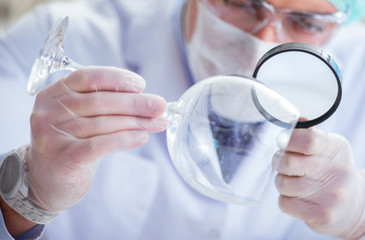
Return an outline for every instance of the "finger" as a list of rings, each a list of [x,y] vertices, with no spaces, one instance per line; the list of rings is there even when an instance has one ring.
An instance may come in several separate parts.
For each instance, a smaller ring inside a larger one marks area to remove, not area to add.
[[[94,152],[96,156],[102,156],[119,151],[123,151],[139,147],[147,143],[149,136],[146,131],[123,131],[115,133],[112,134],[99,136],[91,138],[88,142],[90,143],[85,146],[89,146],[92,152]]]
[[[305,155],[291,152],[285,152],[281,158],[281,154],[279,152],[277,158],[280,158],[278,162],[277,167],[276,169],[278,173],[285,175],[292,176],[304,176],[312,172],[322,164],[328,162],[327,159],[321,156],[312,155],[310,156]]]
[[[324,177],[319,179],[314,179],[307,177],[290,176],[279,174],[278,174],[275,179],[275,184],[280,194],[284,196],[293,197],[302,197],[307,196],[314,193],[319,189],[323,187],[327,184],[326,180],[331,180],[329,179]]]
[[[124,116],[97,116],[99,117],[83,118],[73,118],[65,122],[58,124],[54,126],[57,130],[71,135],[76,138],[83,139],[114,133],[122,131],[139,130],[143,130],[149,132],[159,132],[165,130],[167,123],[167,119],[162,117],[154,118],[147,118]]]
[[[146,117],[156,117],[161,115],[165,111],[166,105],[166,101],[161,97],[156,95],[146,94],[125,93],[105,92],[93,92],[89,93],[76,93],[59,98],[59,102],[67,111],[72,112],[75,116],[87,117],[105,115],[124,115]]]
[[[318,173],[312,176],[306,176],[302,177],[294,176],[289,176],[281,174],[277,174],[275,181],[276,186],[281,195],[292,197],[307,197],[312,196],[317,192],[324,196],[324,192],[329,191],[336,192],[336,196],[338,190],[342,196],[342,190],[347,190],[351,177],[351,173],[345,169],[333,169],[331,170]]]
[[[73,141],[72,145],[68,151],[69,155],[67,159],[72,162],[68,164],[73,164],[76,168],[81,165],[88,164],[103,156],[120,151],[123,151],[139,147],[147,143],[149,136],[146,131],[122,131],[114,133],[105,135],[97,136],[90,138],[77,141]]]
[[[314,128],[310,128],[308,129],[295,129],[292,134],[291,138],[287,147],[286,150],[287,151],[299,153],[306,155],[312,155],[321,153],[328,149],[330,144],[330,140],[326,132],[320,131]]]
[[[308,223],[314,223],[314,222],[318,224],[325,219],[329,218],[330,213],[327,208],[313,201],[308,200],[303,198],[280,196],[279,201],[279,206],[281,210],[285,213],[290,215],[296,218],[302,219]]]
[[[63,84],[68,89],[72,91],[79,92],[108,91],[125,92],[133,92],[135,93],[144,91],[145,85],[145,81],[142,77],[137,74],[127,70],[111,67],[85,67],[73,72],[65,78],[58,84]]]

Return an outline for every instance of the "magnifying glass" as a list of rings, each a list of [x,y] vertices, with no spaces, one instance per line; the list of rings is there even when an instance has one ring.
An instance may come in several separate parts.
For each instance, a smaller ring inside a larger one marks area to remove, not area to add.
[[[253,75],[254,78],[265,84],[285,98],[298,109],[303,119],[297,123],[296,128],[308,128],[316,125],[328,119],[336,110],[340,104],[342,93],[340,70],[331,56],[318,47],[303,43],[286,43],[274,48],[266,53],[259,61]],[[253,91],[253,96],[259,104],[259,109],[266,118],[270,118],[276,124],[286,125],[270,109],[263,99],[258,96]]]

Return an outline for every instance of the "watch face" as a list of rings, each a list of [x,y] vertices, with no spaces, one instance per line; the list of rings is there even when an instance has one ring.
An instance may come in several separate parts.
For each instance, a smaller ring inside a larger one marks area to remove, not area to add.
[[[22,168],[20,159],[17,155],[11,154],[4,160],[0,168],[0,190],[1,194],[4,198],[9,199],[15,196],[20,185],[21,181],[21,172]]]

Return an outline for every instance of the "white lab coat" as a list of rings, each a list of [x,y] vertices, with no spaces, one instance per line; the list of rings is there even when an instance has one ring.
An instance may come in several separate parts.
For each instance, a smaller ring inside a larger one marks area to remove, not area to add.
[[[230,240],[247,239],[331,239],[330,237],[317,234],[308,228],[305,223],[282,213],[277,205],[278,194],[272,182],[269,187],[262,205],[258,208],[229,205],[204,197],[185,184],[174,168],[169,158],[166,146],[165,133],[152,135],[148,144],[138,149],[114,154],[104,158],[89,192],[76,206],[62,213],[46,227],[45,235],[48,239],[61,240],[140,239],[200,239],[226,239]],[[146,92],[161,95],[169,101],[175,101],[192,83],[187,67],[181,38],[180,17],[182,0],[92,0],[68,3],[55,3],[38,9],[21,20],[0,37],[0,152],[4,153],[29,141],[29,117],[35,97],[27,96],[25,92],[27,79],[31,66],[43,42],[50,26],[62,15],[70,15],[70,24],[66,35],[65,46],[66,53],[73,59],[83,65],[109,65],[134,70],[147,80]],[[365,95],[365,58],[364,31],[351,31],[337,37],[331,48],[336,50],[333,54],[344,74],[343,86],[344,90],[342,103],[333,117],[320,127],[346,136],[352,144],[358,167],[365,167],[365,149],[362,145],[365,134],[365,112],[363,106]],[[1,223],[0,239],[8,239],[4,227]],[[53,74],[48,83],[60,77],[63,73]]]

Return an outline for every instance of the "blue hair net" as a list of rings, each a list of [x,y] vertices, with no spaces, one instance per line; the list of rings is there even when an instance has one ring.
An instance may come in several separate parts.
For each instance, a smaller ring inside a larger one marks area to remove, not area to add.
[[[331,3],[338,9],[341,11],[345,11],[347,7],[350,7],[350,12],[351,10],[348,23],[363,19],[365,16],[365,0],[327,0]]]

